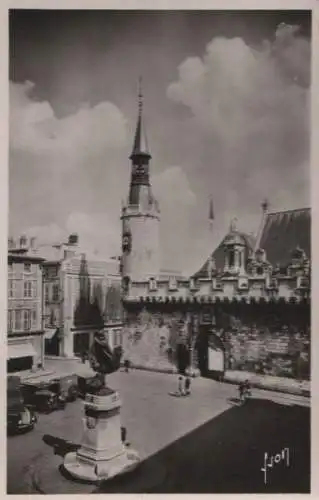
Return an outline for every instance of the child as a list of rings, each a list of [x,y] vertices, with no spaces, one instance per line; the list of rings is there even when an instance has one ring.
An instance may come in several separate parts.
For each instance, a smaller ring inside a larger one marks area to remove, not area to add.
[[[127,359],[125,359],[124,362],[124,369],[126,373],[129,373],[130,365],[130,361]]]
[[[186,377],[185,382],[185,395],[190,395],[191,391],[190,392],[191,381],[190,377]]]
[[[181,376],[179,376],[178,381],[178,393],[179,395],[183,395],[183,377]]]

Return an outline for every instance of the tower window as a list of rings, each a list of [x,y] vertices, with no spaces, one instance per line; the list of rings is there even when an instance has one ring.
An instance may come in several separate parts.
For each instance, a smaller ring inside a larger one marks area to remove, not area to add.
[[[234,252],[233,250],[229,252],[229,266],[232,267],[234,266]]]

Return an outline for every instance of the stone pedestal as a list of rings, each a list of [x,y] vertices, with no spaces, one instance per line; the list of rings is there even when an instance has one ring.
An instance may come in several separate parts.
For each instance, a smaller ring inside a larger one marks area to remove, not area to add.
[[[74,478],[92,482],[97,482],[111,478],[117,475],[133,469],[139,464],[140,460],[137,452],[126,447],[121,438],[121,431],[120,414],[121,402],[118,393],[108,388],[98,395],[87,394],[85,400],[85,417],[83,420],[84,431],[81,446],[77,452],[72,452],[67,454],[64,459],[64,467],[69,474]]]

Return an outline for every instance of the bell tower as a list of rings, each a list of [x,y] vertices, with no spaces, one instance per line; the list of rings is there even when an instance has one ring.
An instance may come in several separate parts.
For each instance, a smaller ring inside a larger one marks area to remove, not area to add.
[[[132,151],[130,156],[131,164],[131,175],[128,199],[122,208],[121,218],[122,222],[122,262],[121,269],[123,281],[127,283],[131,281],[143,281],[152,277],[157,278],[160,268],[159,231],[160,213],[157,201],[153,195],[150,180],[150,165],[151,155],[148,146],[143,115],[143,97],[140,78],[139,82],[138,105],[138,116]]]

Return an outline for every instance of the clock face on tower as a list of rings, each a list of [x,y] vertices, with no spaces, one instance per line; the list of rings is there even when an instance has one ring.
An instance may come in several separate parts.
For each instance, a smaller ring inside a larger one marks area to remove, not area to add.
[[[123,235],[122,242],[122,251],[125,252],[129,253],[131,250],[131,235],[129,232],[125,232]]]
[[[134,181],[137,183],[143,183],[147,181],[148,172],[147,167],[147,166],[142,164],[138,164],[133,166],[133,173]]]

